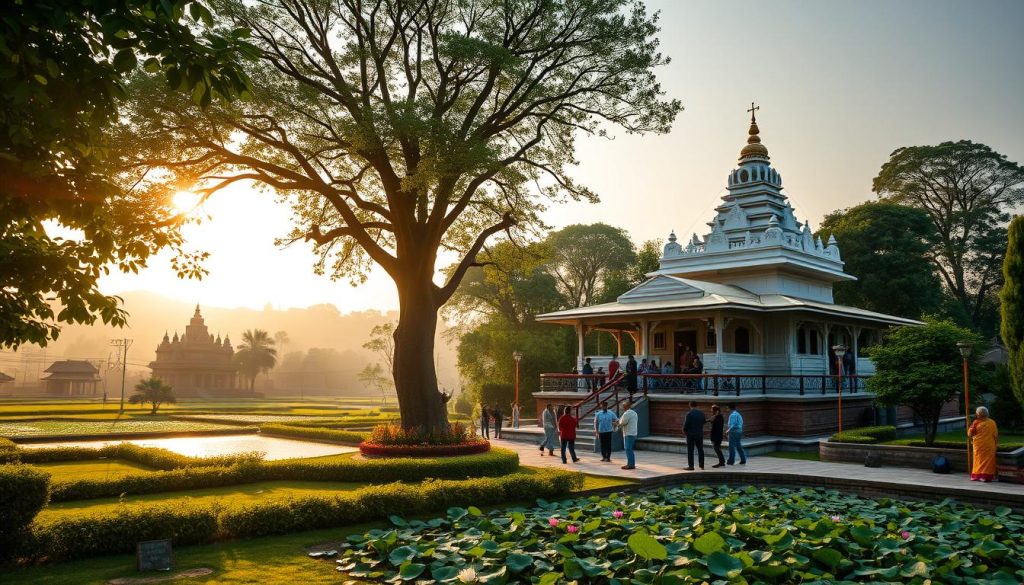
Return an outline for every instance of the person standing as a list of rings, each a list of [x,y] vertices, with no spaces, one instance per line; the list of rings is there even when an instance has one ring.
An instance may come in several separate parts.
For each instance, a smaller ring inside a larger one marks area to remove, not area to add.
[[[576,436],[577,419],[571,415],[570,407],[566,406],[562,408],[562,413],[558,420],[558,425],[561,453],[563,464],[567,464],[566,452],[567,448],[574,463],[580,460],[577,456],[574,448]]]
[[[627,390],[631,396],[637,391],[637,363],[633,355],[629,355],[626,363],[625,370],[626,386]]]
[[[489,422],[490,418],[490,413],[489,413],[485,403],[481,403],[480,408],[481,413],[480,415],[481,433],[481,437],[489,439],[491,434],[489,432],[490,426]]]
[[[553,405],[548,403],[541,417],[542,427],[544,431],[544,437],[539,447],[542,457],[544,454],[544,450],[548,449],[550,457],[555,455],[553,449],[557,442],[557,417]]]
[[[971,440],[973,459],[970,481],[991,482],[996,476],[997,469],[996,454],[998,443],[998,428],[995,422],[990,418],[988,408],[981,406],[976,409],[976,419],[971,425],[967,433]]]
[[[729,455],[728,460],[728,465],[734,465],[737,453],[740,459],[739,463],[742,465],[746,463],[746,455],[742,445],[743,423],[744,425],[743,417],[738,411],[735,403],[730,403],[727,407],[730,411],[727,430]]]
[[[638,432],[638,414],[631,408],[632,404],[628,399],[624,404],[624,409],[622,414],[614,424],[622,430],[624,441],[624,447],[627,460],[627,464],[621,469],[630,470],[635,469],[635,454],[634,450]]]
[[[608,364],[608,380],[611,381],[615,380],[615,378],[620,369],[620,364],[617,360],[617,355],[612,355],[611,359]],[[614,384],[618,387],[618,382]]]
[[[692,366],[693,373],[698,375],[703,376],[704,370],[704,366],[700,356],[695,354]],[[699,392],[703,391],[704,377],[697,377],[696,383],[697,391]]]
[[[711,424],[710,439],[715,453],[718,458],[718,463],[711,467],[715,468],[725,467],[726,463],[721,447],[724,436],[724,418],[718,405],[714,404],[711,408],[712,415]]]
[[[593,377],[594,372],[590,357],[586,357],[581,372],[583,376],[588,376],[585,381],[585,386],[591,393],[595,388],[595,381]]]
[[[690,410],[686,415],[683,422],[683,432],[686,438],[688,458],[688,464],[687,471],[694,471],[694,451],[697,451],[700,470],[704,470],[703,430],[707,420],[703,412],[699,409],[697,401],[689,401]]]
[[[504,413],[501,410],[497,401],[496,401],[493,408],[491,412],[494,421],[495,439],[501,439],[501,433]]]
[[[675,356],[679,359],[678,363],[681,370],[687,369],[691,366],[694,355],[695,355],[690,346],[685,346],[684,350],[681,355]]]
[[[595,427],[594,431],[599,440],[601,452],[601,462],[610,462],[612,450],[612,434],[614,430],[614,424],[618,417],[612,412],[608,410],[608,401],[601,401],[601,410],[596,413],[594,420]]]
[[[511,405],[511,409],[512,429],[519,429],[520,423],[520,418],[521,408],[517,402],[513,402]]]

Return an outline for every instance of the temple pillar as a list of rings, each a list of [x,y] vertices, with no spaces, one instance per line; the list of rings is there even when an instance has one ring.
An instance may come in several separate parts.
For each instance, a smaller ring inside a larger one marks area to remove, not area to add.
[[[577,358],[577,366],[576,364],[577,371],[581,371],[584,360],[584,353],[585,349],[584,345],[585,339],[585,334],[583,322],[578,322],[576,325],[578,347]]]
[[[725,323],[724,318],[721,312],[718,312],[715,316],[715,321],[714,326],[715,330],[716,344],[715,350],[718,358],[718,367],[719,373],[725,372],[724,361],[724,335]]]
[[[646,319],[640,322],[640,341],[638,345],[638,352],[641,358],[648,358],[649,338],[650,336],[649,323]]]

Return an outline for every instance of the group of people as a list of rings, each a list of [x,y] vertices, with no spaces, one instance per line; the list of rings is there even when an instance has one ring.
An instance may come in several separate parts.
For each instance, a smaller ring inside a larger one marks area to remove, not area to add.
[[[690,409],[683,421],[683,432],[686,438],[688,457],[687,471],[694,471],[695,453],[701,470],[705,467],[704,443],[704,425],[711,424],[710,439],[719,463],[712,466],[716,468],[735,464],[738,457],[740,466],[746,464],[746,453],[742,444],[743,418],[734,403],[727,404],[728,420],[724,417],[718,404],[712,405],[710,419],[699,409],[696,401],[690,401]],[[613,432],[621,429],[627,462],[621,469],[636,469],[635,446],[638,433],[638,415],[632,408],[631,402],[626,400],[621,416],[610,410],[607,400],[601,402],[599,411],[595,414],[593,431],[599,442],[602,462],[611,462]],[[546,450],[551,457],[555,455],[554,448],[559,445],[562,464],[567,464],[570,457],[573,462],[579,462],[575,449],[579,420],[573,415],[571,407],[548,404],[542,414],[541,420],[544,431],[544,437],[539,446],[542,456]],[[722,441],[728,439],[728,462],[723,455]]]
[[[638,363],[633,355],[628,355],[624,367],[619,363],[618,356],[613,355],[608,363],[607,375],[601,366],[595,371],[590,357],[585,358],[580,374],[587,376],[585,389],[592,391],[603,386],[606,380],[615,380],[621,369],[623,373],[621,381],[629,393],[633,394],[638,390],[640,378],[650,375],[667,375],[677,373],[671,361],[666,360],[660,367],[655,359],[643,359]],[[704,365],[700,356],[686,347],[681,357],[679,374],[704,374]],[[700,390],[704,387],[701,379],[683,379],[681,386],[678,382],[653,378],[646,381],[648,389],[678,387]]]
[[[635,444],[638,433],[638,415],[631,407],[631,403],[627,400],[623,405],[622,415],[617,415],[608,408],[608,401],[602,401],[600,410],[594,416],[594,434],[598,438],[603,462],[611,462],[612,444],[612,435],[618,428],[623,434],[627,463],[622,469],[635,469]],[[560,453],[563,464],[568,464],[567,452],[574,464],[580,460],[575,451],[575,443],[577,436],[578,419],[574,416],[571,407],[563,405],[556,408],[554,404],[548,404],[542,414],[541,419],[544,435],[539,447],[542,456],[547,451],[549,456],[555,456],[554,449],[557,444],[560,448]]]
[[[481,403],[480,408],[480,422],[481,428],[480,433],[481,437],[491,439],[491,430],[493,427],[494,433],[494,438],[501,439],[502,429],[505,418],[505,414],[501,409],[498,402],[495,402],[492,408],[488,408],[485,403]],[[511,424],[513,429],[518,429],[520,425],[520,420],[521,406],[516,402],[512,402],[510,410],[511,416]]]

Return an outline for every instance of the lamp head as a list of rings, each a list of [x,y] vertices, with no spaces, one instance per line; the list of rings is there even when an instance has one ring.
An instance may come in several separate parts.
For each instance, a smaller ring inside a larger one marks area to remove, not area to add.
[[[832,347],[834,353],[837,358],[841,358],[845,353],[848,348],[844,345],[840,344]]]
[[[959,351],[963,358],[967,358],[971,355],[973,348],[973,343],[964,341],[962,341],[957,343],[957,347]]]
[[[513,352],[512,356],[516,362],[520,362],[523,357],[523,353],[522,352],[517,350]]]

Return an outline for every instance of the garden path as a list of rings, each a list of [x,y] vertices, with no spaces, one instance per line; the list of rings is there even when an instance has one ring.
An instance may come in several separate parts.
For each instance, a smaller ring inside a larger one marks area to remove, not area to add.
[[[580,463],[563,465],[557,451],[555,457],[542,455],[534,444],[505,440],[492,440],[493,445],[514,450],[519,453],[521,464],[536,467],[554,467],[579,471],[589,474],[644,480],[653,480],[670,476],[679,476],[682,481],[693,474],[695,480],[702,474],[708,476],[719,475],[723,481],[737,481],[736,474],[770,475],[815,478],[819,484],[821,478],[858,482],[883,483],[912,490],[924,487],[946,490],[968,491],[982,498],[989,494],[1018,499],[1024,508],[1024,485],[1001,482],[986,483],[970,481],[965,474],[937,475],[928,470],[892,467],[870,468],[856,464],[798,460],[764,456],[750,457],[746,465],[735,465],[717,469],[710,468],[717,460],[706,450],[706,470],[684,471],[688,461],[685,454],[637,450],[637,469],[624,471],[621,466],[625,464],[625,455],[621,451],[613,453],[612,463],[601,462],[599,454],[579,451]]]

